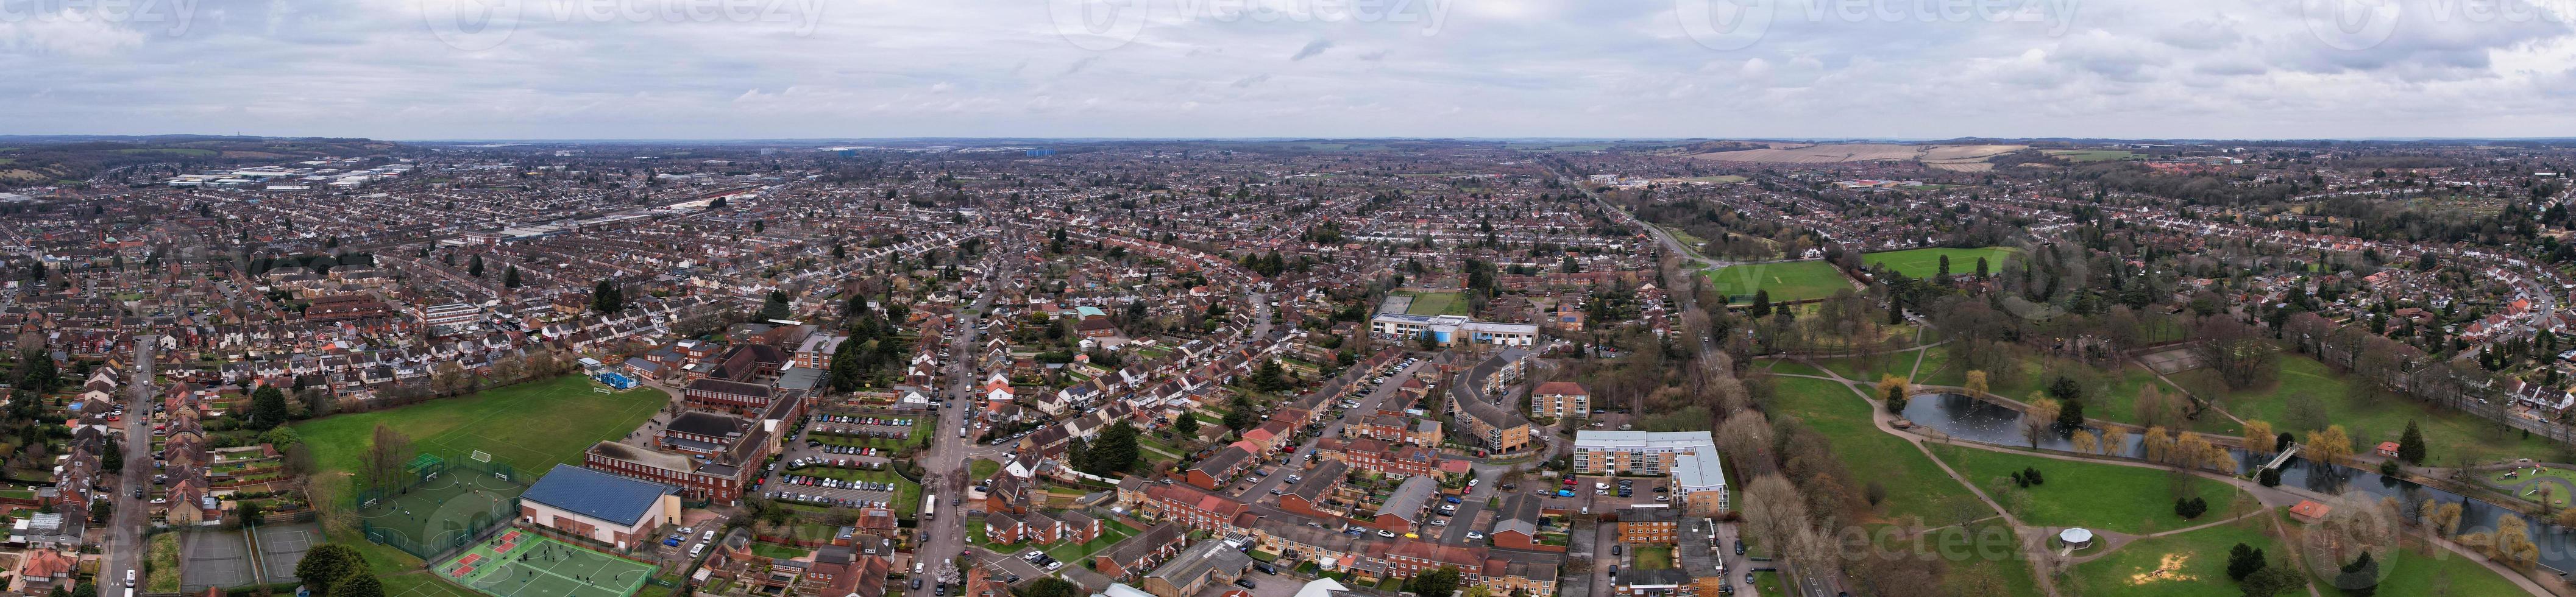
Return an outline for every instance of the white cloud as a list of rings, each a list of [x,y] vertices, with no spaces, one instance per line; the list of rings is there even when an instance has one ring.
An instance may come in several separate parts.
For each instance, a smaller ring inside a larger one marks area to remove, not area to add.
[[[1850,17],[1805,10],[1826,0],[1787,0],[1752,45],[1720,52],[1694,42],[1665,0],[1633,3],[1533,0],[1413,1],[1445,12],[1324,17],[1323,0],[1257,0],[1254,13],[1180,15],[1164,0],[1121,45],[1101,51],[1074,45],[1043,2],[911,2],[900,0],[746,0],[765,10],[740,21],[559,17],[550,0],[519,0],[498,44],[460,49],[426,25],[423,9],[456,0],[270,0],[197,7],[183,23],[0,17],[0,97],[14,98],[0,129],[26,133],[150,133],[231,130],[247,118],[268,124],[258,133],[392,138],[1020,136],[1806,136],[1849,137],[2062,136],[2201,137],[2531,136],[2576,134],[2576,116],[2562,107],[2576,80],[2576,38],[2556,15],[2477,19],[2460,0],[2408,0],[2385,40],[2357,45],[2314,30],[2300,0],[2176,0],[2085,3],[2052,10],[2033,0],[1992,20],[1918,18],[1915,0],[1864,0],[1889,12]],[[615,7],[649,0],[562,0]]]

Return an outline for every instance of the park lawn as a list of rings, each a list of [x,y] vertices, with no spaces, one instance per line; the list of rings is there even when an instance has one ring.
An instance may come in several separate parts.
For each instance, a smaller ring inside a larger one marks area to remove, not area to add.
[[[1428,316],[1449,315],[1465,316],[1470,315],[1468,303],[1461,292],[1400,292],[1414,299],[1406,310],[1407,314]]]
[[[2447,585],[2447,595],[2521,595],[2526,594],[2517,584],[2462,555],[2443,550],[2433,554],[2419,553],[2425,546],[2410,542],[2408,546],[2395,551],[2393,562],[2382,567],[2387,574],[2376,587],[2375,595],[2434,595],[2437,577]],[[2352,595],[2334,587],[2331,583],[2318,583],[2323,595]]]
[[[329,416],[292,425],[312,451],[317,468],[343,478],[361,467],[361,457],[372,443],[374,430],[380,423],[406,434],[416,450],[446,452],[463,459],[474,449],[490,453],[494,460],[524,473],[549,471],[557,464],[578,463],[583,452],[598,442],[625,437],[670,402],[668,393],[650,388],[607,394],[594,394],[589,378],[569,374],[555,379],[496,388],[461,397],[440,399],[388,410]],[[352,484],[343,483],[341,493],[353,492]]]
[[[1877,429],[1871,418],[1872,405],[1847,388],[1831,381],[1802,378],[1779,378],[1774,402],[1766,409],[1771,418],[1796,417],[1826,437],[1833,438],[1834,453],[1857,478],[1879,483],[1888,491],[1882,504],[1884,517],[1915,515],[1927,520],[1953,519],[1951,501],[1975,499],[1911,443]]]
[[[1755,579],[1755,588],[1758,594],[1767,597],[1779,597],[1791,595],[1783,590],[1781,579],[1776,571],[1752,571]]]
[[[1838,290],[1852,288],[1851,281],[1832,265],[1822,261],[1798,261],[1794,262],[1736,265],[1705,272],[1717,292],[1728,297],[1729,304],[1749,304],[1757,291],[1767,292],[1768,299],[1774,302],[1828,298]]]
[[[1770,360],[1771,364],[1767,371],[1776,374],[1784,374],[1824,376],[1825,372],[1815,367],[1801,362],[1782,359]]]
[[[2116,370],[2109,370],[2078,360],[2026,354],[2015,348],[2007,348],[2016,352],[2002,360],[2011,367],[1988,372],[1989,392],[2011,399],[2026,401],[2032,392],[2044,392],[2061,374],[2077,380],[2083,388],[2084,414],[2091,419],[2137,424],[2135,409],[2139,395],[2150,384],[2166,395],[2181,393],[2180,389],[2159,379],[2152,371],[2133,363],[2122,363]],[[1952,365],[1952,344],[1930,348],[1913,379],[1920,385],[1964,386],[1966,373]],[[2214,413],[2202,418],[2204,423],[2217,422],[2199,431],[2227,434],[2234,433],[2233,423]]]
[[[2002,581],[2003,594],[2013,597],[2042,597],[2028,560],[2021,550],[2021,543],[2009,524],[1999,517],[1992,517],[1963,527],[1955,524],[1926,530],[1919,536],[1902,534],[1891,525],[1873,525],[1867,530],[1877,548],[1886,553],[1909,554],[1942,559],[1955,575],[1967,569],[1991,574]],[[1941,521],[1933,521],[1926,524],[1939,525]]]
[[[1939,261],[1942,256],[1949,256],[1951,274],[1971,274],[1976,272],[1976,263],[1979,258],[1987,259],[1989,272],[2000,272],[2006,261],[2017,253],[2016,249],[2005,247],[1987,247],[1983,248],[1930,248],[1864,254],[1864,263],[1871,266],[1883,266],[1912,278],[1928,278],[1939,274]]]
[[[2237,584],[2226,577],[2226,557],[2233,546],[2240,542],[2263,550],[2267,554],[2283,553],[2273,537],[2240,524],[2226,524],[2169,536],[2137,540],[2094,560],[2075,565],[2068,575],[2083,586],[2082,594],[2235,597],[2244,594]],[[2257,517],[2247,522],[2269,526],[2269,522]]]
[[[2220,406],[2244,419],[2269,421],[2277,430],[2305,435],[2309,430],[2289,428],[2289,398],[2303,393],[2316,399],[2323,409],[2327,423],[2345,426],[2359,453],[2368,453],[2380,442],[2398,440],[2408,420],[2416,421],[2427,441],[2427,460],[2436,463],[2454,463],[2465,456],[2475,462],[2494,462],[2526,457],[2545,460],[2558,452],[2546,440],[2504,430],[2499,424],[2472,415],[2382,392],[2355,392],[2347,377],[2304,355],[2285,352],[2278,356],[2278,371],[2274,383],[2226,393],[2214,373],[2202,368],[2184,372],[2176,379],[2204,396],[2223,395]]]
[[[1955,567],[1973,570],[1982,570],[2002,579],[2006,594],[2015,597],[2040,597],[2044,594],[2040,589],[2029,561],[2022,553],[2015,551],[2009,557],[1987,558],[1971,558],[1964,561],[1953,560],[1949,563]],[[1991,532],[1994,536],[2007,538],[2010,542],[2002,544],[2008,548],[2021,545],[2018,534],[2002,518],[1995,518],[1972,525],[1969,532],[1974,536],[1983,536]]]
[[[979,482],[991,478],[1000,471],[1002,463],[980,458],[971,461],[969,471],[971,479]]]
[[[1816,359],[1817,364],[1850,380],[1874,383],[1883,375],[1894,375],[1903,376],[1915,370],[1918,358],[1916,350]]]
[[[2068,461],[1949,445],[1928,445],[1932,452],[2013,512],[2023,523],[2041,526],[2076,526],[2134,534],[2152,533],[2223,520],[2239,515],[2235,501],[2243,493],[2228,484],[2195,476],[2184,477],[2188,486],[2182,493],[2205,499],[2210,508],[2197,519],[2186,520],[2173,513],[2176,492],[2171,488],[2172,474],[2164,469],[2123,466],[2104,463]],[[2044,483],[2027,489],[2013,486],[2006,477],[2027,467],[2040,470]],[[2024,500],[2013,496],[2016,491],[2028,496]]]

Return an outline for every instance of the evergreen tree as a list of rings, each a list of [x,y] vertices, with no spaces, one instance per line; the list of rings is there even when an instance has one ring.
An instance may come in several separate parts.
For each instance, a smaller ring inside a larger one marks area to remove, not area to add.
[[[1461,571],[1455,566],[1444,566],[1437,570],[1421,572],[1407,579],[1403,584],[1402,590],[1425,597],[1451,597],[1461,582]]]
[[[1753,318],[1757,319],[1769,316],[1772,311],[1767,290],[1761,290],[1757,289],[1748,308],[1748,314]]]
[[[2398,458],[2408,463],[2420,465],[2424,462],[2427,455],[2425,441],[2419,429],[2416,421],[2410,419],[2399,440]]]
[[[2063,400],[2060,406],[2059,416],[2055,423],[2060,433],[2070,433],[2083,428],[2086,419],[2082,402],[2075,400]]]
[[[1293,386],[1285,379],[1284,368],[1275,360],[1269,360],[1259,366],[1250,382],[1253,387],[1262,391],[1275,393],[1287,390]]]
[[[1237,432],[1252,428],[1259,420],[1252,404],[1247,397],[1238,393],[1230,403],[1227,414],[1223,418],[1223,422],[1226,427]]]
[[[362,567],[352,570],[333,583],[333,593],[328,597],[385,597],[384,590],[379,579],[370,571]]]
[[[2267,566],[2247,576],[2241,587],[2244,597],[2275,597],[2285,595],[2304,595],[2299,590],[2307,585],[2306,576],[2299,572],[2275,566]]]
[[[468,273],[470,277],[479,278],[484,275],[485,267],[484,259],[479,253],[471,257],[468,268]]]
[[[1097,475],[1123,473],[1133,468],[1139,456],[1138,430],[1123,419],[1102,432],[1092,446],[1088,456],[1091,461],[1084,471]]]
[[[2238,543],[2231,550],[2228,558],[2227,573],[2232,579],[2242,582],[2249,576],[2267,566],[2263,551],[2244,543]]]
[[[2341,567],[2333,582],[2345,595],[2355,597],[2369,597],[2374,594],[2380,580],[2379,567],[2368,551],[2363,551],[2354,561]]]
[[[1173,430],[1184,438],[1195,437],[1200,427],[1200,422],[1194,415],[1186,413],[1173,422]]]
[[[522,283],[519,269],[514,265],[506,268],[503,279],[503,285],[507,288],[516,288],[520,287]]]
[[[593,293],[591,306],[594,311],[604,314],[611,314],[622,310],[624,306],[622,291],[612,280],[602,280],[595,285]]]
[[[861,347],[864,341],[854,336],[842,340],[836,348],[827,371],[827,382],[830,389],[835,392],[853,392],[862,389],[868,367],[863,361],[868,357]]]
[[[253,393],[250,411],[250,428],[261,430],[273,428],[284,423],[289,415],[289,408],[283,391],[274,385],[263,385]]]
[[[366,569],[366,556],[358,556],[358,551],[336,543],[323,543],[304,552],[304,558],[296,562],[296,579],[304,579],[304,587],[309,587],[316,597],[328,597],[332,583],[358,569]]]
[[[782,290],[772,290],[767,295],[763,305],[758,314],[759,318],[769,320],[785,320],[792,314],[788,295]]]

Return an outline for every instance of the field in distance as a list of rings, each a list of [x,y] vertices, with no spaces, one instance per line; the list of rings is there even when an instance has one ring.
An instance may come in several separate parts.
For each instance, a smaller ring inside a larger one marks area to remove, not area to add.
[[[1932,248],[1870,253],[1864,256],[1864,263],[1874,266],[1883,266],[1913,278],[1926,278],[1938,275],[1940,256],[1949,256],[1951,274],[1974,273],[1977,260],[1981,257],[1987,259],[1990,272],[2001,271],[2006,261],[2015,255],[2015,250],[2007,247],[1987,247],[1983,248]]]
[[[1930,167],[1960,171],[1984,171],[1992,169],[1989,158],[2029,148],[2024,145],[1914,145],[1892,144],[1773,144],[1766,148],[1695,154],[1692,158],[1716,161],[1774,163],[1828,163],[1882,161],[1918,161]]]

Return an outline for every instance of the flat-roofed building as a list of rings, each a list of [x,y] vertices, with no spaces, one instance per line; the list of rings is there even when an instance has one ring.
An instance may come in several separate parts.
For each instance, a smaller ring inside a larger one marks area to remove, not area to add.
[[[1576,432],[1572,457],[1575,473],[1587,475],[1636,475],[1669,476],[1673,481],[1673,496],[1690,515],[1709,516],[1730,507],[1730,496],[1720,456],[1709,431],[1666,432],[1585,430]]]

